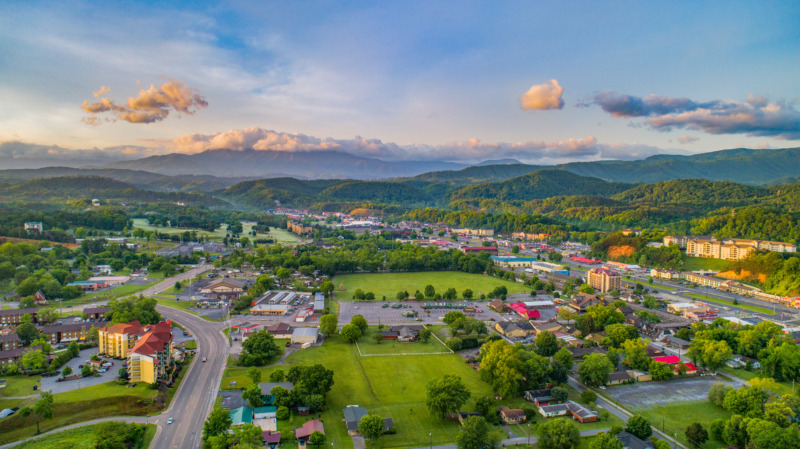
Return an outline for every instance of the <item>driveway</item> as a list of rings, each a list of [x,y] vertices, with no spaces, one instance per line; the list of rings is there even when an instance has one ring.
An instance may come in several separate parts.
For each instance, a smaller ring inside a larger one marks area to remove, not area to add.
[[[46,377],[42,377],[41,382],[41,389],[55,394],[79,389],[112,381],[116,379],[118,371],[122,366],[122,360],[106,359],[113,363],[108,372],[99,374],[98,376],[86,377],[75,380],[61,382],[57,382],[58,376]],[[98,348],[92,348],[81,350],[79,356],[69,361],[65,366],[70,366],[74,373],[80,373],[81,369],[77,366],[85,364],[88,359],[93,355],[98,353]]]
[[[719,381],[736,387],[735,384],[717,376],[707,376],[705,377],[693,377],[657,382],[638,382],[634,384],[608,386],[604,393],[625,406],[635,410],[649,408],[656,406],[671,404],[677,401],[706,401],[709,389]]]

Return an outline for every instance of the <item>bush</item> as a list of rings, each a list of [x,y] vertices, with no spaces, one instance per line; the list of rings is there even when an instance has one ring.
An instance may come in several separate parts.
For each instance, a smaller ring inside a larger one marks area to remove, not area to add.
[[[278,407],[278,408],[276,412],[276,418],[280,420],[284,420],[289,418],[290,414],[288,407],[284,406]]]
[[[581,400],[584,404],[589,404],[587,403],[595,402],[597,398],[597,394],[593,391],[587,389],[582,392],[580,396]]]

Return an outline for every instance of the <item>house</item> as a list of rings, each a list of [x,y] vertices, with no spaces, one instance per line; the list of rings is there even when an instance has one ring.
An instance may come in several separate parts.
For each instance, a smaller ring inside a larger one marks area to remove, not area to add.
[[[587,274],[587,283],[601,293],[606,293],[613,290],[621,290],[621,277],[619,273],[605,268],[591,268]]]
[[[367,409],[356,405],[350,405],[343,409],[345,423],[349,434],[352,435],[360,435],[358,428],[358,425],[362,417],[367,415]],[[389,431],[393,426],[392,418],[384,418],[384,431]]]
[[[602,304],[602,299],[595,295],[584,293],[579,293],[573,297],[568,306],[578,313],[583,313],[587,311],[589,307],[595,305]]]
[[[111,310],[110,307],[100,306],[102,307],[84,307],[83,313],[87,315],[89,319],[94,320],[104,320],[107,313]]]
[[[284,322],[280,322],[275,324],[267,326],[266,330],[276,338],[285,339],[283,338],[290,339],[294,329],[294,327]]]
[[[47,300],[44,294],[41,290],[38,290],[34,295],[34,299],[36,304],[39,305],[45,305],[47,304]]]
[[[304,344],[308,343],[313,344],[317,342],[319,335],[319,329],[312,327],[298,327],[293,330],[291,338],[291,343]]]
[[[572,353],[574,359],[578,360],[582,359],[591,354],[595,354],[605,355],[607,351],[598,346],[593,347],[577,348],[570,348],[570,352]]]
[[[457,416],[459,423],[463,426],[465,421],[470,417],[481,417],[482,415],[481,413],[477,412],[459,412]]]
[[[504,302],[498,299],[495,299],[488,304],[488,307],[497,312],[502,314],[503,313],[512,311],[512,309]]]
[[[222,297],[229,298],[239,298],[243,291],[246,284],[246,282],[242,280],[231,279],[227,277],[222,277],[211,282],[199,291],[202,293],[214,295],[218,298]]]
[[[495,328],[500,334],[510,338],[523,338],[534,334],[534,328],[529,321],[501,321],[495,323]]]
[[[543,417],[547,418],[570,415],[574,419],[582,423],[594,422],[599,420],[599,414],[582,405],[570,400],[562,404],[548,405],[539,406],[539,412]]]
[[[732,368],[742,368],[746,367],[749,362],[750,368],[756,369],[760,369],[761,365],[759,361],[742,355],[734,354],[731,360],[727,361],[726,365]]]
[[[559,323],[555,321],[538,322],[534,321],[531,323],[537,335],[541,333],[546,331],[552,333],[558,332],[562,332],[566,330],[564,326]]]
[[[633,377],[625,371],[619,371],[617,372],[610,373],[609,378],[607,385],[617,385],[629,382],[633,380]]]
[[[655,446],[648,440],[643,440],[632,434],[626,431],[622,431],[616,435],[618,440],[622,441],[622,449],[651,449]]]
[[[682,362],[686,368],[686,374],[689,375],[697,374],[699,370],[693,363],[687,362],[683,363],[680,357],[676,356],[665,356],[663,357],[653,357],[652,359],[657,362],[664,363],[673,366],[673,369],[677,372]]]
[[[281,439],[281,432],[276,432],[267,430],[262,432],[262,438],[266,447],[270,449],[275,449],[279,446]]]
[[[525,413],[522,409],[511,409],[505,406],[498,407],[501,417],[506,424],[518,424],[526,422],[527,420]]]
[[[541,405],[549,405],[549,403],[555,399],[552,395],[552,389],[542,389],[540,390],[527,390],[524,394],[524,398],[528,401],[534,403],[537,407]]]
[[[687,350],[690,346],[690,342],[676,337],[672,335],[665,335],[661,341],[668,346],[676,349]]]
[[[381,334],[385,340],[395,340],[399,342],[412,342],[417,340],[419,331],[423,329],[423,326],[391,326],[388,330],[381,332]]]
[[[243,406],[229,412],[232,423],[231,426],[240,426],[246,424],[252,424],[253,420],[253,409],[248,406]]]

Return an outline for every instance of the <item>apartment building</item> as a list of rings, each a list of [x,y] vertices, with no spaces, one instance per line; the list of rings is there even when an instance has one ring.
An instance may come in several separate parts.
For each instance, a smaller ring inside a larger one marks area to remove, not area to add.
[[[102,328],[98,330],[99,354],[121,359],[127,357],[129,351],[134,345],[138,338],[146,332],[141,324],[137,321],[133,321],[128,323],[120,323]]]
[[[763,250],[781,252],[796,252],[796,245],[789,243],[782,242],[764,241],[749,239],[736,239],[730,238],[719,241],[715,239],[702,236],[703,238],[693,237],[687,241],[686,248],[686,256],[712,258],[735,261],[744,259],[752,252],[758,250]]]
[[[587,283],[601,293],[605,293],[612,290],[620,290],[621,286],[621,277],[617,272],[604,268],[592,268],[587,274]]]
[[[475,229],[471,228],[454,228],[450,230],[451,235],[452,233],[460,234],[478,236],[490,237],[495,235],[494,229],[484,228],[479,228]]]
[[[169,369],[172,365],[173,360],[172,356],[173,350],[171,327],[168,322],[161,322],[148,327],[146,332],[138,339],[127,355],[127,363],[128,377],[131,382],[143,382],[152,384],[160,378],[167,377]]]

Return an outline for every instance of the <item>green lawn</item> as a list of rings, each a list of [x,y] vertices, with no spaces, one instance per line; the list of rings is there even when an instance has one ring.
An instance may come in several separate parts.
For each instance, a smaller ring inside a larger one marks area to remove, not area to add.
[[[715,303],[722,304],[735,307],[753,312],[766,314],[771,315],[775,315],[774,311],[769,309],[757,306],[741,303],[734,305],[732,301],[722,299],[715,297],[698,294],[694,293],[687,293],[688,296],[698,299],[704,300]]]
[[[167,234],[179,234],[188,231],[195,230],[198,235],[217,241],[221,241],[227,235],[227,225],[223,224],[217,229],[212,232],[198,229],[186,228],[177,228],[161,226],[154,226],[149,224],[146,219],[140,218],[134,218],[133,223],[134,227],[146,230],[156,231]],[[287,230],[276,228],[270,228],[270,233],[257,233],[255,239],[265,239],[272,238],[278,243],[292,243],[300,241],[298,237]],[[254,222],[242,221],[243,234],[252,240],[254,238],[249,234],[255,224]]]
[[[32,389],[34,385],[39,386],[40,376],[13,375],[15,376],[6,376],[4,377],[0,376],[0,379],[6,379],[6,387],[1,389],[0,390],[0,399],[4,397],[26,396],[38,393]]]
[[[95,448],[93,435],[100,424],[86,426],[67,430],[26,442],[15,447],[19,449],[60,449],[64,448],[81,449],[93,449]],[[142,447],[147,448],[155,434],[157,426],[151,423],[147,428],[144,438],[144,444]]]
[[[164,276],[159,273],[155,273],[154,276],[147,276],[149,283],[142,285],[126,284],[106,290],[98,292],[94,292],[86,294],[72,300],[66,300],[62,303],[64,307],[72,305],[77,305],[88,304],[120,297],[131,295],[142,291],[162,280]],[[53,307],[59,307],[59,303],[53,303]],[[66,309],[63,311],[67,312],[70,310]]]
[[[451,271],[445,272],[377,273],[373,274],[353,274],[337,275],[333,280],[336,298],[340,301],[352,301],[353,293],[359,288],[366,292],[373,292],[378,299],[387,296],[387,300],[394,300],[398,291],[408,291],[412,297],[417,289],[422,293],[427,285],[433,285],[437,293],[443,293],[449,288],[455,288],[459,295],[467,288],[471,289],[476,297],[482,293],[486,294],[492,291],[496,286],[505,286],[509,293],[521,293],[528,290],[522,283],[508,281],[489,276]],[[339,289],[343,283],[344,290]]]
[[[728,419],[733,414],[706,401],[700,402],[676,402],[669,405],[640,410],[632,410],[648,419],[653,426],[662,429],[666,433],[684,444],[688,444],[684,434],[685,429],[694,422],[700,422],[707,429],[710,422],[716,419]],[[701,448],[708,449],[724,448],[725,444],[714,440],[710,440]]]
[[[328,441],[335,441],[337,447],[351,448],[352,444],[342,420],[342,409],[347,405],[357,404],[366,407],[370,413],[393,418],[397,434],[382,438],[380,445],[385,448],[405,448],[426,446],[430,441],[427,433],[433,433],[433,444],[449,444],[453,442],[459,427],[458,422],[440,421],[431,417],[425,406],[425,385],[429,380],[442,377],[445,373],[460,375],[475,398],[491,394],[491,388],[479,379],[477,374],[457,355],[427,355],[395,357],[359,357],[355,345],[344,343],[340,336],[327,338],[324,345],[298,351],[287,358],[287,364],[309,364],[320,363],[334,371],[334,387],[327,396],[329,409],[319,416],[324,423]],[[221,386],[228,389],[230,379],[239,378],[248,386],[249,380],[240,377],[239,368],[227,368]],[[287,365],[278,365],[264,368],[264,379],[268,378],[268,373],[278,368],[287,369]],[[293,419],[295,427],[301,425],[304,419],[298,417]],[[465,410],[473,410],[474,399],[465,408]]]
[[[433,337],[426,344],[420,341],[414,342],[398,342],[391,340],[384,340],[379,344],[374,339],[374,335],[378,333],[377,327],[370,327],[362,338],[357,342],[361,353],[366,355],[377,354],[385,355],[398,354],[421,354],[440,353],[444,352],[450,354],[450,350]]]
[[[178,301],[176,298],[172,298],[160,294],[153,297],[157,302],[158,304],[173,308],[180,309],[188,313],[195,315],[199,315],[199,312],[189,309],[194,306],[196,302],[187,300]]]
[[[684,266],[683,271],[697,271],[701,270],[724,271],[730,263],[730,261],[719,259],[709,258],[691,257],[683,255]]]
[[[47,420],[41,421],[40,426],[42,432],[51,430],[71,424],[108,416],[138,415],[142,416],[163,409],[156,399],[159,392],[155,390],[150,390],[143,382],[132,388],[119,385],[114,382],[110,382],[69,392],[61,393],[54,395],[54,418]],[[3,420],[3,426],[0,426],[0,445],[34,435],[36,428],[36,416],[33,414],[24,419],[21,415],[16,414]],[[30,405],[34,399],[18,405]]]

